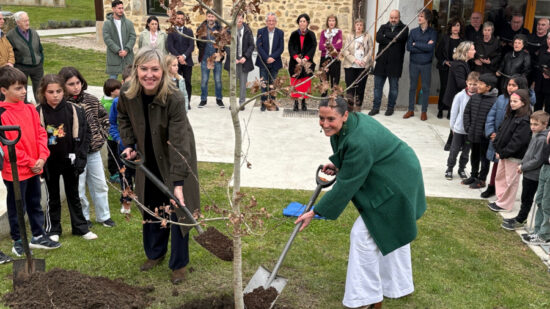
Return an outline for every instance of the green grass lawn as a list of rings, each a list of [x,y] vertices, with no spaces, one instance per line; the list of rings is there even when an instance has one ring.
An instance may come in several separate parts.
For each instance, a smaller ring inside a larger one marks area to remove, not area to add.
[[[66,0],[66,8],[58,8],[34,6],[17,6],[3,5],[1,6],[2,10],[14,13],[18,11],[25,11],[28,13],[31,27],[37,30],[41,24],[47,24],[49,20],[62,21],[68,22],[72,20],[91,20],[95,21],[95,8],[93,0]]]
[[[428,210],[419,222],[419,236],[412,244],[413,271],[416,291],[411,295],[397,300],[385,299],[385,308],[548,308],[550,304],[550,282],[547,270],[536,255],[524,245],[516,234],[505,231],[499,227],[500,217],[487,209],[483,201],[434,198],[428,198]],[[126,221],[119,212],[118,194],[110,188],[111,215],[118,225],[111,229],[94,224],[93,231],[99,235],[99,240],[87,241],[71,235],[67,208],[63,209],[63,227],[65,231],[60,240],[64,246],[52,251],[34,250],[37,257],[46,259],[47,269],[56,267],[76,270],[89,275],[119,278],[132,285],[155,285],[153,308],[171,308],[192,299],[231,293],[231,263],[220,261],[194,242],[190,241],[190,272],[185,283],[176,287],[179,297],[172,296],[174,288],[169,281],[170,272],[166,260],[150,272],[139,272],[139,265],[145,261],[141,237],[141,220],[136,208],[132,209],[132,218]],[[290,280],[277,302],[290,308],[340,308],[344,289],[350,230],[358,214],[351,204],[337,221],[316,221],[297,237],[279,273]],[[293,219],[282,217],[281,211],[291,200],[306,203],[312,191],[243,188],[243,192],[256,197],[259,207],[265,207],[275,216],[266,222],[267,234],[247,237],[243,240],[244,286],[260,265],[272,269],[293,228]],[[219,175],[221,169],[230,174],[231,164],[199,163],[201,183],[209,196],[202,195],[202,205],[211,204],[226,205],[225,182]],[[11,265],[0,265],[0,295],[11,290]],[[11,252],[11,241],[5,238],[0,241],[0,251]],[[214,225],[222,232],[228,232],[223,222]],[[207,217],[218,215],[206,213]]]

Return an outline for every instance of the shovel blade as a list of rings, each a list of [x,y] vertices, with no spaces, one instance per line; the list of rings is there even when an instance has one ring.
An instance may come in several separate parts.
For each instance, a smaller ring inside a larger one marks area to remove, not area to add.
[[[269,286],[264,286],[267,282],[271,274],[272,273],[262,266],[260,266],[256,272],[250,280],[243,292],[244,294],[251,293],[255,289],[259,287],[263,287],[266,289],[272,287],[276,289],[278,294],[277,298],[272,302],[270,308],[272,308],[275,303],[282,292],[287,283],[288,279],[284,278],[285,277],[276,276]]]
[[[27,259],[19,259],[13,261],[13,285],[14,289],[20,285],[34,272],[45,272],[45,259],[31,259],[31,264],[29,269],[29,264]]]

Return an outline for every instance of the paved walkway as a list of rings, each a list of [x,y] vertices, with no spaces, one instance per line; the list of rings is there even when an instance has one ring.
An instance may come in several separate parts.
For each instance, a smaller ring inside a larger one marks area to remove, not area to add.
[[[70,34],[71,35],[87,33],[94,33],[96,32],[96,28],[95,26],[93,27],[71,28],[53,29],[51,29],[37,30],[37,32],[40,37],[55,36],[62,35],[66,35]]]

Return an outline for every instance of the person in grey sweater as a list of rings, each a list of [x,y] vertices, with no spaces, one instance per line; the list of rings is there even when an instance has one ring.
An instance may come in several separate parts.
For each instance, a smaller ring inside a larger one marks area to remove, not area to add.
[[[501,227],[507,230],[514,230],[523,228],[524,223],[528,217],[538,185],[539,173],[544,160],[543,155],[543,149],[546,142],[546,138],[550,129],[546,129],[550,116],[549,114],[541,110],[533,113],[530,117],[530,126],[533,134],[527,150],[522,160],[521,165],[518,166],[518,173],[523,173],[521,204],[521,208],[516,218],[504,219]]]

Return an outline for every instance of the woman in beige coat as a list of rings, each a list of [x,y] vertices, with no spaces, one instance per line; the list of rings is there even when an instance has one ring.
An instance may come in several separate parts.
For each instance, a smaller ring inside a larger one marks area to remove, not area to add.
[[[355,111],[360,111],[363,101],[366,83],[368,76],[365,71],[364,77],[358,79],[362,72],[367,69],[373,66],[373,42],[372,38],[368,33],[364,32],[364,21],[358,18],[354,23],[354,33],[347,36],[342,53],[344,58],[343,63],[345,74],[345,78],[346,86],[348,87],[355,82],[354,86],[347,90],[348,99],[349,98],[353,99]]]
[[[157,16],[150,16],[147,20],[146,25],[146,29],[142,32],[141,32],[139,37],[138,48],[140,49],[145,46],[148,46],[159,49],[164,55],[167,54],[166,47],[166,42],[167,34],[160,30],[159,22]]]

